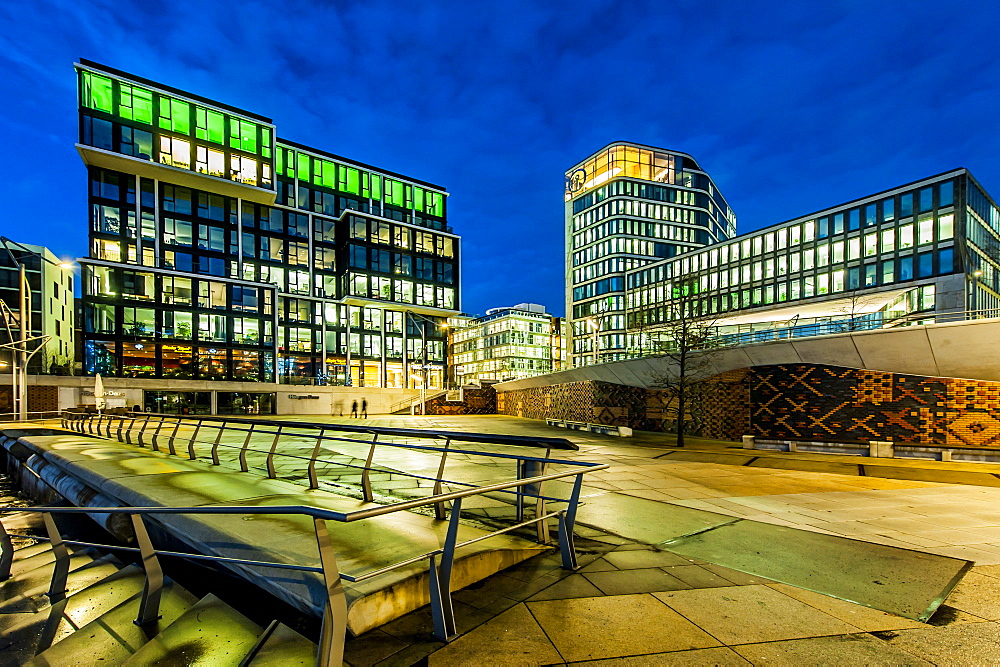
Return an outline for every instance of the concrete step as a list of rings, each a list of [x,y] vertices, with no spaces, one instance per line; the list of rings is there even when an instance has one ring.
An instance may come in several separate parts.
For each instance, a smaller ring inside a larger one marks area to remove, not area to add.
[[[183,614],[121,665],[132,666],[163,665],[210,665],[214,667],[238,667],[246,654],[254,647],[261,628],[215,596],[210,593]]]
[[[18,559],[17,554],[23,550],[19,549],[14,553],[14,561],[10,565],[10,573],[11,579],[17,579],[23,574],[32,570],[50,565],[56,558],[47,542],[43,544],[37,544],[29,548],[33,550],[40,546],[41,549]],[[70,568],[79,567],[99,557],[96,551],[92,549],[70,549]]]
[[[114,563],[94,561],[96,566],[79,570],[69,574],[70,589],[76,592],[44,609],[35,612],[0,614],[0,654],[11,659],[13,664],[21,664],[73,633],[77,629],[100,617],[104,613],[141,592],[145,575],[138,566],[132,565],[120,570]],[[85,587],[79,586],[74,580],[80,577],[93,577],[98,569],[101,576],[99,580]]]
[[[284,624],[277,624],[274,629],[253,657],[247,664],[251,667],[278,667],[300,665],[315,665],[318,648],[316,644]]]
[[[174,582],[166,580],[162,591],[159,609],[160,617],[156,622],[144,627],[137,626],[134,621],[138,613],[141,595],[135,595],[74,632],[27,662],[25,666],[40,667],[45,666],[60,667],[74,665],[93,665],[96,659],[102,665],[119,665],[128,659],[151,639],[156,636],[196,604],[197,598]]]
[[[0,589],[3,600],[0,604],[0,615],[4,616],[26,612],[31,613],[47,608],[49,604],[48,592],[50,588],[54,564],[49,563],[23,573],[4,583]],[[70,557],[70,566],[67,578],[67,596],[91,585],[116,572],[121,568],[121,564],[116,557],[110,555],[95,559],[88,553]],[[0,619],[0,630],[5,625]]]

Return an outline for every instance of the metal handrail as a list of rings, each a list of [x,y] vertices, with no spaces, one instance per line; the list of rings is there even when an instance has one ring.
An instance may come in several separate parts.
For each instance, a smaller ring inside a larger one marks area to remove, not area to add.
[[[340,424],[319,424],[307,422],[200,416],[181,416],[156,413],[141,413],[137,416],[121,415],[97,415],[90,413],[67,413],[62,421],[64,427],[87,433],[112,437],[113,422],[118,421],[115,436],[118,440],[131,444],[136,422],[142,422],[137,434],[137,444],[144,447],[147,431],[151,429],[150,445],[154,451],[159,451],[158,439],[166,424],[170,433],[166,438],[169,453],[175,455],[179,427],[184,420],[195,424],[194,434],[187,441],[188,459],[196,460],[195,444],[211,445],[212,465],[220,465],[219,448],[237,449],[241,472],[249,472],[247,453],[264,454],[267,476],[272,479],[277,477],[273,459],[277,456],[306,461],[310,490],[320,487],[315,464],[325,463],[362,470],[361,488],[363,499],[368,502],[375,501],[370,472],[386,472],[434,482],[434,495],[440,495],[444,484],[460,486],[475,486],[465,482],[447,480],[443,475],[448,454],[460,454],[516,461],[517,479],[538,475],[550,464],[592,467],[592,463],[549,458],[552,447],[577,450],[577,445],[563,438],[531,437],[387,427],[360,426]],[[393,469],[372,466],[376,450],[380,446],[439,453],[441,457],[436,476],[432,477]],[[364,466],[319,458],[322,445],[331,441],[370,446]],[[482,443],[546,447],[545,457],[540,457],[452,448],[452,440]],[[536,513],[543,514],[545,501],[567,502],[563,499],[545,496],[539,486],[525,490],[505,491],[514,494],[517,520],[523,520],[527,497],[533,498],[537,504]],[[316,438],[311,457],[277,451],[279,440],[283,436]],[[436,447],[379,440],[380,435],[400,436],[409,438],[444,439],[444,447]],[[254,435],[274,435],[268,450],[250,448],[250,442]],[[225,431],[246,432],[242,445],[225,444],[220,441]],[[327,434],[327,430],[373,435],[370,442]],[[198,441],[198,435],[205,429],[218,428],[213,442]],[[285,429],[320,431],[316,436],[288,433]],[[439,519],[444,517],[444,507],[438,504],[435,511]],[[539,523],[539,540],[545,537],[543,527]]]
[[[141,507],[18,507],[19,512],[42,513],[49,538],[31,538],[51,542],[55,556],[53,576],[48,594],[54,602],[65,597],[69,563],[68,544],[140,552],[146,576],[136,624],[145,625],[157,619],[164,577],[157,556],[170,556],[227,563],[315,572],[323,576],[326,596],[317,665],[342,665],[347,622],[347,603],[341,580],[357,582],[427,559],[430,567],[429,586],[435,637],[447,641],[455,636],[456,628],[451,597],[451,570],[456,549],[532,524],[544,525],[553,517],[558,521],[558,538],[563,568],[574,570],[578,568],[573,534],[584,474],[589,471],[607,469],[608,464],[596,464],[581,470],[572,470],[511,481],[351,512],[344,512],[300,505],[277,506]],[[321,566],[316,567],[153,549],[143,518],[154,514],[255,514],[304,515],[313,518]],[[340,574],[325,523],[327,519],[342,522],[358,521],[433,504],[440,508],[447,500],[452,503],[444,546],[377,570],[357,575]],[[550,513],[538,513],[533,518],[463,542],[456,541],[463,497],[537,484],[574,475],[573,490],[567,507]],[[51,515],[59,513],[128,514],[135,530],[138,548],[64,540]],[[12,556],[10,536],[0,521],[0,581],[9,578]]]

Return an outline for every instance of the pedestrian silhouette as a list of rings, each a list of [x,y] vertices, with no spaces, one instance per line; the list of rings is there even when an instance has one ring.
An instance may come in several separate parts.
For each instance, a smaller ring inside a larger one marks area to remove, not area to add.
[[[362,398],[361,410],[362,416],[363,418],[367,418],[367,402],[366,398]]]
[[[354,400],[352,404],[352,413],[351,415],[354,419],[358,417],[358,404],[357,400]]]

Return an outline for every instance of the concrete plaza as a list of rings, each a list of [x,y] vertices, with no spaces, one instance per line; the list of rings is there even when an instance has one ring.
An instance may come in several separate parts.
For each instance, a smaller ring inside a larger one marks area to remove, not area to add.
[[[739,462],[739,445],[694,440],[680,453],[666,435],[641,433],[631,440],[571,432],[509,417],[389,417],[367,419],[377,425],[566,437],[580,445],[580,452],[559,452],[560,457],[611,463],[609,470],[588,475],[578,526],[582,568],[576,573],[561,570],[557,554],[537,557],[454,595],[459,637],[447,645],[430,638],[430,612],[422,609],[349,641],[345,658],[351,665],[470,664],[821,664],[988,664],[1000,659],[1000,488],[954,483],[966,473],[987,480],[1000,465],[897,461],[902,476],[922,479],[891,479],[893,462],[879,461],[887,477],[858,476],[856,458],[833,455],[781,455],[783,469],[673,459],[674,455]],[[675,520],[683,524],[687,508],[774,526],[857,540],[860,550],[885,545],[975,561],[975,565],[932,617],[924,623],[672,552],[663,544],[684,528],[670,529]]]

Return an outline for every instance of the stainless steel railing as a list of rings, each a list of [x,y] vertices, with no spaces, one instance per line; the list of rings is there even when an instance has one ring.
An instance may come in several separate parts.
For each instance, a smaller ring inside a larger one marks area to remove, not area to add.
[[[161,556],[317,573],[321,575],[326,593],[317,665],[342,665],[348,609],[342,581],[359,582],[423,560],[429,560],[429,589],[435,637],[447,642],[457,634],[451,595],[451,573],[456,550],[486,539],[530,525],[546,524],[553,517],[558,523],[558,540],[563,568],[574,570],[578,568],[573,534],[584,474],[590,471],[606,469],[608,465],[592,465],[582,469],[531,477],[351,512],[340,512],[305,506],[127,507],[26,507],[16,511],[42,513],[48,537],[12,535],[50,543],[56,557],[48,595],[54,601],[64,598],[69,567],[69,545],[128,551],[140,554],[145,574],[145,582],[135,623],[144,626],[157,618],[164,574],[158,560]],[[176,552],[154,548],[145,527],[149,516],[170,514],[301,515],[312,517],[320,565],[315,566],[225,557],[208,554]],[[447,502],[452,502],[445,541],[441,547],[369,572],[350,574],[339,572],[326,521],[353,522],[430,505],[443,506]],[[467,497],[528,486],[573,476],[573,489],[566,508],[536,515],[532,518],[462,542],[457,540],[462,500]],[[69,540],[63,538],[52,516],[61,513],[104,513],[129,515],[134,531],[138,548]],[[0,582],[10,577],[13,551],[9,534],[0,521]]]

